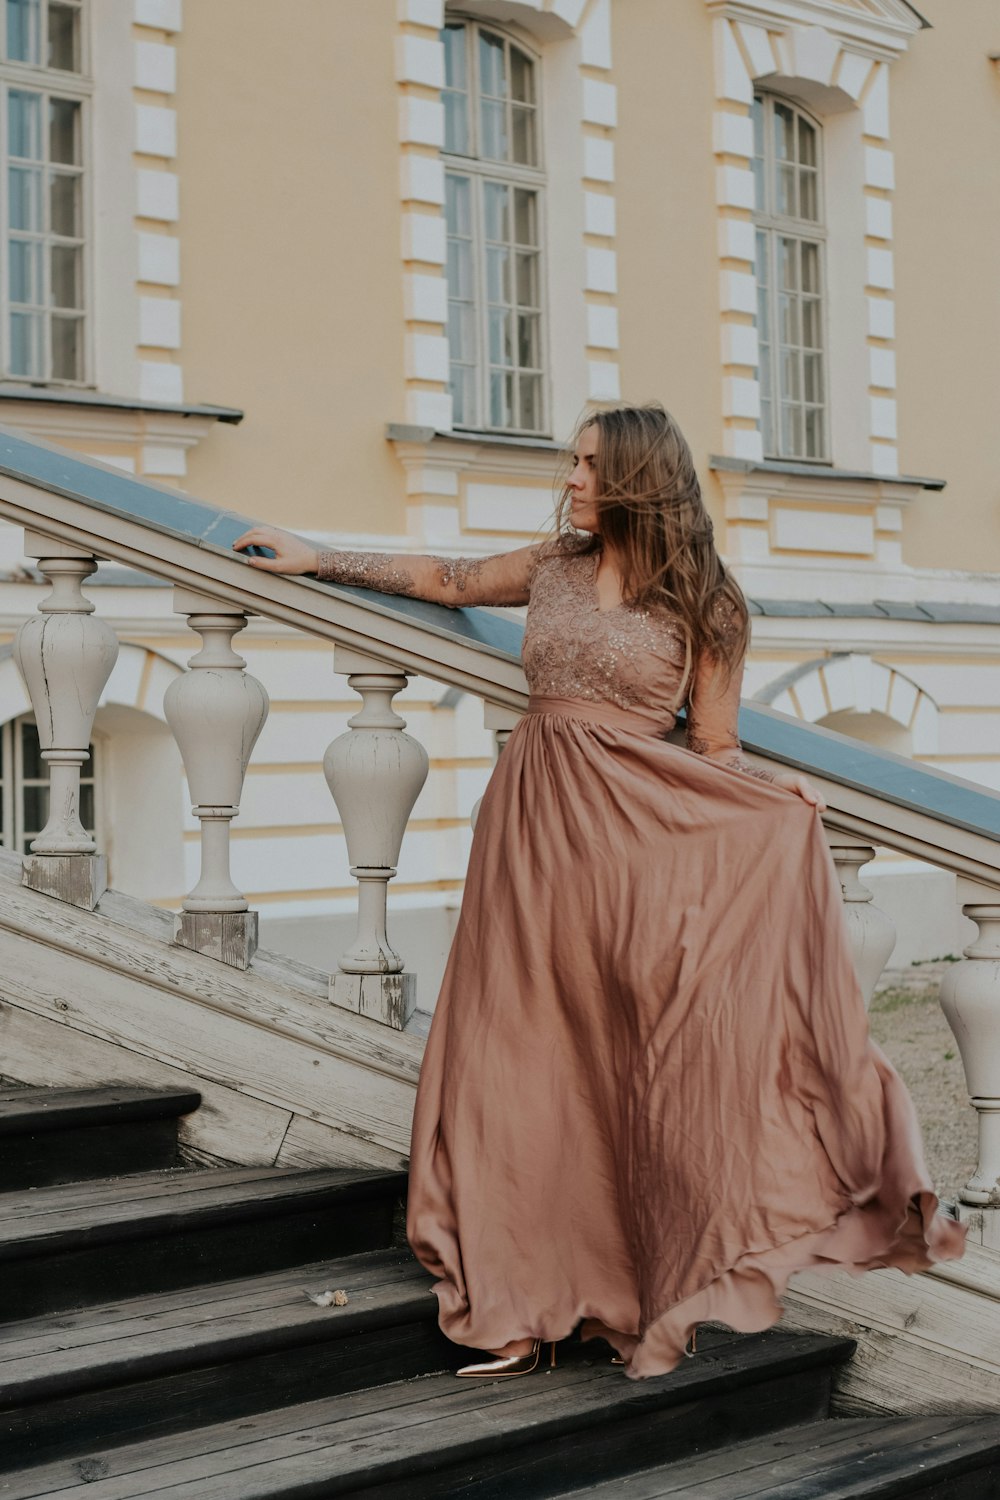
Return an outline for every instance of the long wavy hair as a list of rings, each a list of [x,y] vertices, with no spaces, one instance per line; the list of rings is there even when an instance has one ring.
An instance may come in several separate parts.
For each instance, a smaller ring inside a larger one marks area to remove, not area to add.
[[[693,661],[707,652],[729,678],[742,663],[749,639],[749,614],[742,590],[723,563],[715,547],[712,521],[704,504],[690,449],[674,418],[659,403],[599,411],[581,418],[571,445],[575,448],[585,430],[596,426],[599,434],[595,462],[599,533],[584,540],[572,527],[570,487],[564,482],[556,509],[556,531],[582,553],[593,553],[606,543],[614,548],[621,574],[623,600],[643,608],[666,608],[681,619]]]

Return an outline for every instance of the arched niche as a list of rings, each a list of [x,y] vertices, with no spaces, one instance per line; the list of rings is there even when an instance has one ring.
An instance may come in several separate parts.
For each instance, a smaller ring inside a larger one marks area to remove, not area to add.
[[[936,702],[906,674],[863,653],[840,653],[802,663],[757,691],[753,697],[781,712],[850,735],[869,744],[904,755],[932,755],[938,748],[939,711]]]

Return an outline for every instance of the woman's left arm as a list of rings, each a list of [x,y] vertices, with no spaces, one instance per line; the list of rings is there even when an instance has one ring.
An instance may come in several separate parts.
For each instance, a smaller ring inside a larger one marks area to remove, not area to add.
[[[694,671],[687,709],[686,745],[689,750],[761,780],[767,781],[798,795],[822,812],[826,805],[816,787],[801,773],[779,771],[775,772],[750,764],[743,755],[738,726],[742,669],[738,668],[728,675],[724,666],[703,653]]]

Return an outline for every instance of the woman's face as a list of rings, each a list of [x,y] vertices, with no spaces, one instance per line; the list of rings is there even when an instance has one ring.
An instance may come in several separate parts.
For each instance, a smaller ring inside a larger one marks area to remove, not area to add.
[[[576,451],[573,455],[573,468],[567,482],[571,498],[571,511],[570,518],[573,526],[579,530],[597,534],[600,529],[596,499],[597,479],[595,464],[599,438],[599,428],[594,424],[584,428],[578,439]]]

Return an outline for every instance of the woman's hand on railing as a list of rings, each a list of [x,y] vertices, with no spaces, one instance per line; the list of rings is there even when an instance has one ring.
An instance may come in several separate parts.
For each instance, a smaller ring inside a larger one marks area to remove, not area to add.
[[[268,549],[274,556],[251,555],[247,559],[250,565],[262,570],[291,575],[316,573],[319,559],[318,549],[298,536],[269,526],[253,526],[233,543],[233,550],[242,551],[253,547]]]
[[[774,784],[800,796],[808,803],[815,806],[820,813],[826,810],[826,804],[819,790],[801,773],[783,771],[772,773]]]

